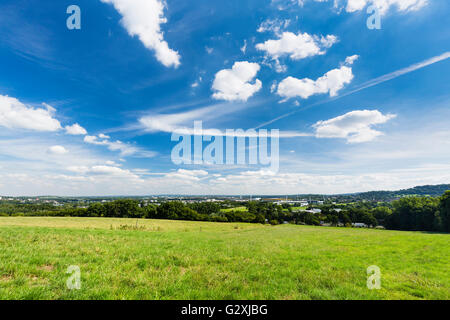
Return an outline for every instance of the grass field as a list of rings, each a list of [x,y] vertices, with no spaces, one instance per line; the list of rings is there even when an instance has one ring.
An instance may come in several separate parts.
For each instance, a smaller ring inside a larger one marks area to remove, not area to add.
[[[221,209],[222,212],[239,211],[243,211],[247,212],[248,211],[247,207],[243,206],[240,207],[236,207],[224,209]]]
[[[305,206],[301,207],[296,206],[298,207],[292,207],[293,212],[294,211],[298,211],[305,210],[309,207]]]
[[[267,226],[252,224],[222,224],[218,223],[96,218],[45,218],[7,217],[0,219],[0,299],[450,299],[450,235],[414,232],[299,226],[291,225]],[[82,286],[80,290],[66,289],[67,269],[70,265],[80,266]],[[371,265],[379,266],[382,273],[380,290],[368,290],[366,268]]]

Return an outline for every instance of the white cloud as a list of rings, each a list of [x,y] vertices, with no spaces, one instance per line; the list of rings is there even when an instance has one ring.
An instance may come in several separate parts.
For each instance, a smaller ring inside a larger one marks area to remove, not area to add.
[[[421,116],[421,127],[413,125],[418,122],[416,116],[411,116],[407,123],[403,123],[409,114],[402,115],[401,122],[396,123],[396,130],[390,131],[388,136],[379,138],[369,144],[347,144],[327,145],[327,153],[319,155],[315,152],[289,153],[290,148],[280,155],[283,166],[278,174],[265,170],[249,171],[240,167],[228,169],[198,166],[191,166],[197,174],[186,171],[159,172],[127,168],[122,168],[125,172],[112,168],[105,168],[101,166],[119,167],[108,161],[113,159],[93,156],[91,148],[82,148],[72,144],[67,146],[62,142],[55,142],[53,137],[46,137],[44,142],[36,135],[26,139],[0,139],[0,154],[7,155],[0,160],[0,194],[11,195],[102,195],[195,194],[272,194],[275,186],[278,194],[299,194],[320,193],[331,194],[357,192],[373,190],[393,190],[420,185],[446,183],[450,180],[450,166],[448,162],[450,155],[450,132],[447,119],[449,114],[447,105],[443,103],[441,112],[432,111]],[[70,156],[48,156],[47,151],[49,145],[63,144],[70,152]]]
[[[351,65],[359,58],[359,55],[353,55],[348,57],[347,57],[345,61],[346,64]]]
[[[3,164],[13,167],[14,171],[20,169],[23,171],[27,170],[34,171],[40,171],[45,170],[48,172],[56,172],[60,167],[75,166],[81,166],[102,163],[110,159],[104,159],[98,156],[85,146],[74,141],[68,141],[64,135],[31,135],[24,138],[20,138],[16,136],[11,140],[4,136],[0,141],[0,153],[8,158],[3,160]],[[54,150],[63,150],[67,149],[70,153],[70,157],[67,153],[65,157],[49,157],[50,149],[48,149],[53,146],[63,146],[64,149],[60,148]]]
[[[202,76],[199,76],[197,80],[193,83],[191,85],[192,88],[197,88],[203,80]]]
[[[90,136],[88,135],[84,137],[84,142],[91,144],[101,145],[106,144],[101,142],[103,141],[99,141],[97,136]]]
[[[201,119],[204,121],[210,119],[216,115],[224,112],[225,110],[222,105],[217,106],[206,107],[180,113],[168,114],[163,114],[151,115],[145,116],[139,119],[139,123],[143,126],[145,131],[152,132],[174,132],[182,128],[189,131],[188,126],[192,127],[194,121]]]
[[[94,166],[88,171],[95,174],[109,175],[122,177],[139,179],[138,178],[140,177],[130,172],[131,171],[117,167],[104,165],[100,165],[98,166]]]
[[[351,12],[359,11],[363,10],[366,6],[370,5],[374,5],[379,9],[381,14],[384,15],[390,8],[395,6],[399,12],[403,12],[416,11],[424,7],[428,4],[428,0],[347,0],[346,11]]]
[[[118,167],[122,165],[123,164],[117,164],[116,162],[109,160],[105,162],[107,163],[106,164],[110,166],[114,166]]]
[[[102,133],[101,132],[98,136],[100,137],[98,138],[105,139],[110,139],[110,136],[106,135]]]
[[[187,180],[192,181],[199,181],[204,177],[208,176],[208,172],[204,170],[190,170],[180,169],[174,172],[171,172],[165,175],[166,178],[172,178],[179,179],[185,181]]]
[[[84,174],[88,172],[89,171],[89,167],[85,166],[70,166],[66,168],[68,169],[67,170],[72,172]]]
[[[99,136],[94,136],[86,135],[83,141],[89,144],[100,145],[106,146],[109,150],[114,151],[119,151],[122,156],[132,156],[132,155],[140,157],[151,157],[155,156],[155,153],[150,151],[144,151],[137,147],[123,142],[119,140],[111,141],[109,136],[102,134],[97,135]]]
[[[70,126],[66,126],[65,129],[67,134],[72,135],[86,135],[87,133],[86,129],[85,129],[78,124],[79,123],[76,123]]]
[[[383,115],[379,110],[356,110],[326,121],[320,121],[313,125],[315,132],[315,136],[319,138],[340,138],[347,139],[347,143],[358,143],[370,141],[383,134],[382,132],[372,129],[372,126],[385,123],[396,116],[392,114]]]
[[[48,149],[48,153],[54,154],[56,155],[60,155],[68,153],[68,152],[65,147],[58,145],[54,145],[56,146],[53,146]]]
[[[109,150],[114,151],[120,151],[122,155],[130,155],[135,153],[136,149],[132,146],[125,144],[119,140],[115,141],[111,141],[104,137],[96,136],[90,136],[88,135],[84,137],[84,142],[91,144],[98,145],[102,145],[107,146]]]
[[[134,179],[139,179],[139,176],[133,173],[127,169],[123,169],[117,166],[113,165],[95,165],[93,166],[70,166],[66,168],[68,171],[80,174],[87,175],[89,174],[96,175],[119,177]]]
[[[440,55],[430,58],[415,64],[409,66],[381,76],[367,81],[359,85],[355,88],[336,98],[333,100],[347,96],[351,95],[355,93],[363,90],[377,85],[391,80],[406,74],[419,70],[428,66],[445,60],[450,58],[450,52],[445,52]],[[277,121],[293,114],[293,112],[291,111],[266,122],[258,126],[258,128],[271,124]],[[328,101],[323,101],[315,104],[316,106],[327,102]]]
[[[39,131],[46,131],[51,132],[61,130],[61,125],[59,121],[52,116],[56,110],[47,104],[43,104],[45,108],[35,108],[27,106],[15,98],[7,96],[0,95],[0,126],[12,129],[23,129]]]
[[[273,186],[276,186],[278,194],[308,194],[312,193],[325,194],[337,194],[381,190],[396,190],[404,188],[408,188],[419,185],[448,183],[450,177],[449,170],[450,166],[446,166],[445,169],[440,167],[430,170],[419,168],[409,168],[403,171],[388,170],[384,172],[375,171],[363,173],[333,174],[323,174],[303,173],[294,171],[279,173],[275,175],[272,172],[263,170],[255,171],[249,171],[226,175],[211,180],[208,190],[204,190],[209,194],[220,194],[226,192],[237,195],[242,194],[264,194],[269,195],[273,194]]]
[[[44,194],[67,195],[82,194],[86,195],[117,194],[124,194],[124,184],[132,190],[140,184],[140,179],[133,174],[112,169],[92,168],[107,164],[108,158],[103,158],[84,145],[68,141],[66,135],[32,135],[29,137],[8,139],[4,136],[0,141],[0,154],[4,155],[0,161],[0,194],[17,195],[40,195]],[[51,146],[61,146],[57,148],[48,148]],[[71,153],[63,154],[66,149]],[[108,166],[117,167],[117,165],[108,164]]]
[[[278,85],[277,94],[287,99],[295,97],[299,97],[306,99],[315,94],[324,94],[328,93],[332,97],[337,95],[338,91],[342,89],[345,85],[350,83],[354,77],[350,66],[341,66],[340,68],[329,71],[323,76],[314,81],[308,78],[299,79],[292,77],[287,77]]]
[[[282,30],[286,29],[290,24],[290,20],[289,19],[283,20],[276,19],[272,20],[273,19],[268,19],[263,22],[262,22],[257,30],[257,32],[261,33],[271,31],[269,32],[273,32],[278,35],[280,34]]]
[[[429,4],[428,3],[428,0],[333,0],[334,6],[340,12],[341,8],[345,7],[346,12],[353,12],[360,11],[370,5],[375,5],[379,10],[382,15],[386,14],[390,9],[391,7],[395,7],[399,12],[406,12],[417,11]],[[313,0],[316,2],[326,2],[329,0]],[[344,3],[344,6],[341,6],[340,3]]]
[[[243,45],[240,49],[243,54],[245,54],[247,49],[247,40],[244,40],[244,44]]]
[[[279,35],[279,39],[275,40],[268,40],[263,43],[256,44],[256,49],[263,51],[273,59],[276,60],[285,55],[289,55],[290,58],[294,60],[298,60],[317,55],[322,55],[326,53],[325,49],[329,48],[338,41],[337,37],[333,35],[327,35],[326,37],[313,35],[309,35],[308,33],[298,33],[297,35],[291,32],[285,32]]]
[[[274,81],[271,86],[270,89],[271,93],[275,92],[277,88],[277,83],[278,82]]]
[[[386,170],[382,172],[368,168],[367,172],[359,173],[328,174],[324,173],[317,174],[292,171],[275,174],[266,170],[247,171],[232,173],[197,175],[186,172],[156,173],[147,179],[127,170],[122,171],[113,168],[89,167],[86,175],[45,174],[39,175],[19,173],[9,174],[0,174],[0,191],[5,195],[38,195],[42,195],[44,189],[46,194],[63,195],[83,195],[87,196],[100,195],[147,195],[151,189],[152,194],[229,194],[237,195],[260,194],[273,195],[275,185],[278,194],[306,194],[313,193],[336,194],[377,190],[395,190],[412,187],[418,185],[448,183],[450,176],[450,165],[431,165],[405,168],[401,170]]]
[[[121,23],[128,32],[130,36],[137,36],[147,49],[154,50],[157,60],[167,67],[178,67],[180,64],[180,56],[177,52],[169,48],[168,43],[164,40],[164,36],[160,26],[168,21],[164,16],[165,2],[160,0],[100,0],[105,3],[113,4],[115,8],[123,17]]]
[[[263,87],[260,79],[255,79],[254,83],[250,83],[256,76],[260,69],[260,64],[243,61],[241,62],[235,62],[232,69],[225,69],[216,73],[212,88],[216,92],[212,95],[214,99],[232,101],[246,101]]]
[[[176,133],[182,135],[194,135],[229,136],[241,136],[240,132],[228,132],[224,129],[217,129],[201,128],[201,131],[194,130],[194,122],[200,120],[205,122],[219,118],[224,118],[225,115],[236,112],[241,109],[241,105],[237,103],[231,105],[227,104],[220,104],[208,107],[201,108],[181,113],[148,115],[139,119],[139,122],[145,131],[150,132],[159,132]],[[290,138],[310,136],[312,134],[296,131],[279,131],[279,138]],[[247,137],[251,135],[249,132],[242,134]]]

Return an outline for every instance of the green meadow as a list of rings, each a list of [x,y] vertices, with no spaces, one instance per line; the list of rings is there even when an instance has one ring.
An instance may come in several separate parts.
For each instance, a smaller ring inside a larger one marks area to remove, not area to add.
[[[252,224],[97,218],[1,217],[0,222],[0,299],[450,299],[450,234],[286,225],[275,226]],[[81,274],[81,290],[69,290],[66,286],[67,268],[72,265],[80,266]],[[376,265],[381,269],[381,290],[367,289],[367,266]]]
[[[292,210],[295,211],[301,210],[305,210],[309,207],[305,206],[301,207],[296,206],[298,207],[292,207]]]

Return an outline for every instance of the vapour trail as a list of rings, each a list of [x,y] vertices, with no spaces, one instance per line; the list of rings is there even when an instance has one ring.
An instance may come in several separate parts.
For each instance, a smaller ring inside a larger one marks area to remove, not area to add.
[[[354,89],[339,96],[326,100],[318,102],[290,112],[273,119],[260,125],[255,128],[256,129],[266,126],[291,115],[315,106],[331,102],[355,93],[370,87],[372,87],[385,82],[414,71],[421,69],[425,67],[444,60],[450,58],[450,50],[442,54],[404,68],[384,75],[370,80],[360,85]]]

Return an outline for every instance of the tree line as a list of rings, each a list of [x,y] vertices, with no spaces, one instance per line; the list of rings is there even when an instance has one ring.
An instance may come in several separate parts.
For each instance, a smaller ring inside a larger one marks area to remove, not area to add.
[[[124,199],[103,203],[93,203],[88,208],[68,207],[54,207],[50,205],[0,205],[0,215],[51,216],[100,217],[157,219],[226,222],[271,223],[272,224],[289,223],[311,225],[321,225],[325,223],[335,226],[339,225],[350,226],[354,223],[363,223],[370,227],[381,225],[388,229],[418,231],[431,231],[450,232],[450,191],[446,191],[440,198],[430,197],[406,197],[389,203],[359,202],[340,206],[330,205],[317,206],[322,210],[319,214],[306,210],[296,211],[288,204],[278,205],[272,202],[252,201],[245,203],[246,210],[229,209],[225,211],[223,205],[212,202],[190,203],[186,204],[179,201],[172,201],[164,202],[159,205],[147,204],[138,200]]]

